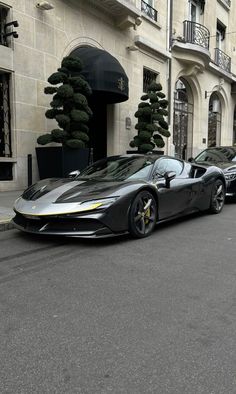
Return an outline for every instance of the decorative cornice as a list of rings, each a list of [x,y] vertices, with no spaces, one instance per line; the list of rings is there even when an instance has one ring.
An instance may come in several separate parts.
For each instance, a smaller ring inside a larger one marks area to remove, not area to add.
[[[164,59],[170,59],[171,57],[171,53],[157,45],[156,43],[140,35],[136,35],[134,38],[134,44],[138,47],[143,48],[147,51],[156,53]]]

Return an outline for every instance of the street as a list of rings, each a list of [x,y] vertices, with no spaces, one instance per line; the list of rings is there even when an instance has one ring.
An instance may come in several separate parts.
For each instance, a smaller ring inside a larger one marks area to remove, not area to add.
[[[127,236],[103,240],[84,240],[34,236],[11,230],[0,233],[0,311],[1,315],[0,336],[0,394],[60,393],[71,394],[118,394],[122,393],[133,394],[236,394],[236,220],[236,203],[228,202],[220,215],[199,214],[164,224],[159,225],[151,236],[142,240],[133,240]]]

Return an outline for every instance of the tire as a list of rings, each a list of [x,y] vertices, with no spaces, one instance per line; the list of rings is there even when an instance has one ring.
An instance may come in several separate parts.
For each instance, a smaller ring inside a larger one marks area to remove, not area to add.
[[[225,187],[223,183],[219,178],[218,180],[216,180],[213,186],[212,191],[210,206],[209,210],[210,212],[211,213],[216,214],[220,213],[223,208],[225,200]]]
[[[148,191],[145,190],[138,193],[134,199],[131,205],[129,215],[129,232],[133,238],[143,238],[149,236],[153,230],[156,224],[157,218],[157,205],[154,196]]]

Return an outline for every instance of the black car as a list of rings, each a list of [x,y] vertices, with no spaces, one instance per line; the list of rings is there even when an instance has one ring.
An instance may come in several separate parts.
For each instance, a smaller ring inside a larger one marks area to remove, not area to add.
[[[208,148],[203,151],[197,156],[190,161],[198,164],[209,165],[213,165],[217,166],[223,170],[225,176],[226,182],[226,196],[231,196],[236,197],[236,146],[223,146],[221,147],[214,147]]]
[[[51,234],[82,237],[102,237],[121,234],[129,232],[132,236],[139,238],[145,237],[151,233],[157,223],[169,219],[197,211],[208,210],[213,213],[219,213],[223,208],[225,197],[225,180],[223,172],[217,167],[193,164],[168,156],[144,155],[133,154],[129,155],[112,156],[96,162],[84,170],[75,178],[49,179],[42,180],[28,188],[15,202],[14,209],[16,214],[13,220],[15,227],[26,232],[42,234]]]

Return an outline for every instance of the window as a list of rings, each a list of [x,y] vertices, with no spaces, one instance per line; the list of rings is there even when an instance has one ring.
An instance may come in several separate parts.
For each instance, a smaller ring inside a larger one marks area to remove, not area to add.
[[[7,16],[8,9],[0,5],[0,45],[7,45],[6,38],[4,37],[5,31],[5,27]]]
[[[202,152],[195,158],[195,162],[199,163],[207,161],[214,163],[233,161],[234,163],[236,160],[236,150],[233,148],[221,147],[217,147],[215,148],[207,149]]]
[[[143,92],[147,93],[147,89],[151,82],[155,81],[156,83],[158,75],[160,74],[154,71],[144,67],[143,72]]]
[[[9,74],[7,73],[1,73],[1,70],[0,73],[0,157],[10,157],[12,156],[11,147],[11,141],[10,122],[10,118],[9,95]]]
[[[154,7],[154,0],[141,0],[141,11],[147,15],[147,16],[155,21],[157,21],[157,11]]]
[[[218,20],[217,19],[216,36],[216,48],[221,49],[219,50],[224,50],[224,42],[226,31],[226,26]]]
[[[189,4],[189,20],[196,23],[199,23],[201,10],[200,5],[198,1],[190,1]]]
[[[137,179],[147,179],[152,168],[154,159],[150,155],[150,158],[136,157],[116,156],[118,157],[109,157],[96,162],[82,171],[77,178],[78,180],[82,179],[83,180],[92,179],[108,181],[120,180]]]
[[[218,93],[212,93],[209,103],[208,125],[208,147],[212,147],[219,146],[221,141],[221,105],[220,100],[217,94]]]
[[[163,158],[158,161],[157,167],[157,171],[162,177],[168,171],[174,171],[178,177],[179,174],[180,175],[183,170],[183,163],[179,160],[175,159]]]
[[[172,171],[176,172],[176,175],[180,175],[183,170],[183,164],[180,160],[172,159],[168,159],[167,167],[167,171]]]

